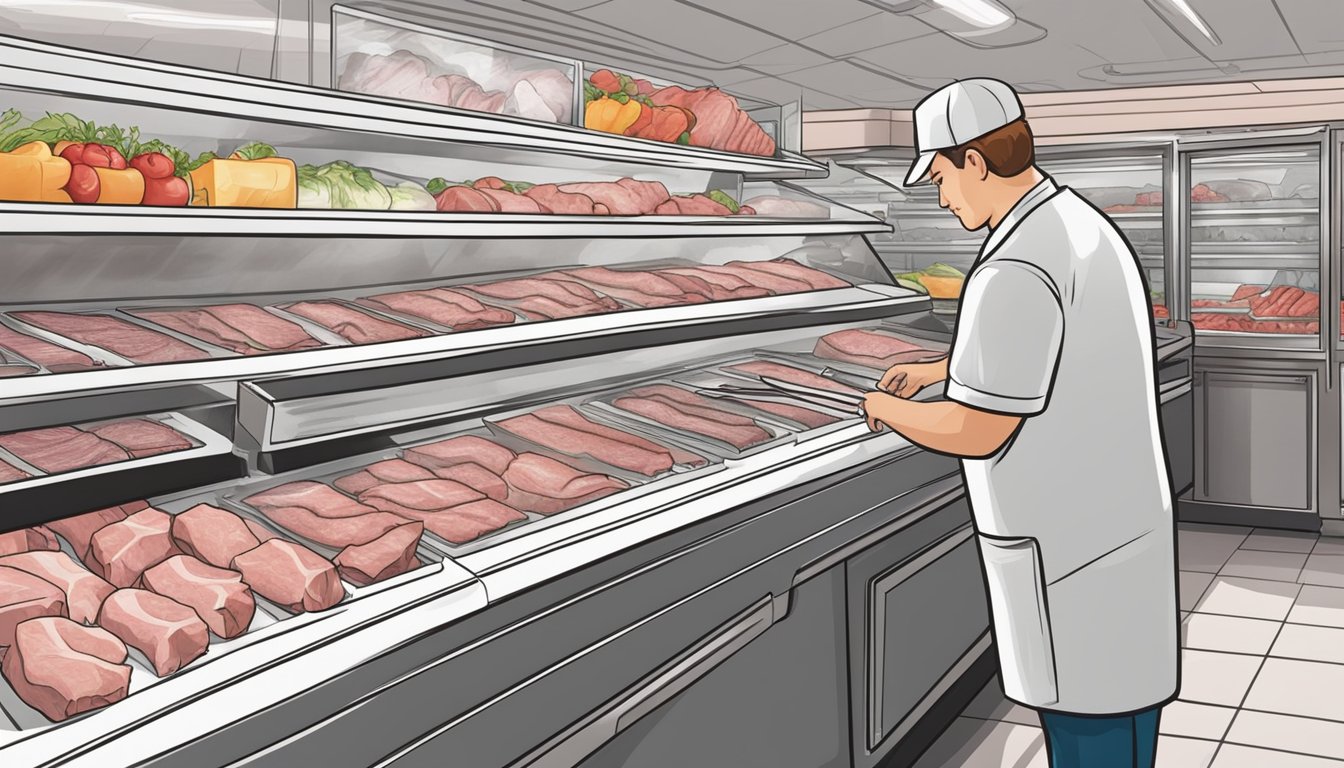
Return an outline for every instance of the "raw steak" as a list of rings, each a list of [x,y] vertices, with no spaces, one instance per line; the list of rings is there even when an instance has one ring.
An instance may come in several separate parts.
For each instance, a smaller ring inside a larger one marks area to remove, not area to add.
[[[159,678],[170,675],[206,653],[209,639],[207,626],[191,608],[168,598],[143,589],[118,589],[104,602],[97,623],[118,637],[127,645],[140,651],[150,662]]]
[[[532,198],[503,189],[478,188],[479,191],[494,201],[502,213],[533,214],[550,214],[551,210]]]
[[[785,403],[766,401],[730,399],[730,401],[742,406],[778,416],[814,429],[841,421],[840,417],[806,407]]]
[[[600,304],[586,304],[576,305],[566,304],[545,296],[531,296],[518,301],[515,306],[524,317],[532,321],[554,320],[598,314],[614,311]]]
[[[664,446],[653,441],[626,431],[591,421],[569,405],[558,405],[543,408],[533,412],[534,416],[547,422],[560,425],[601,437],[619,441],[640,449],[668,453],[674,464],[692,467],[702,467],[708,463],[705,458],[673,446]]]
[[[416,553],[424,527],[423,523],[412,522],[397,527],[375,540],[363,545],[353,545],[342,550],[334,559],[339,574],[347,581],[358,586],[364,586],[384,580],[411,570],[419,565]]]
[[[175,309],[131,311],[134,315],[211,344],[244,355],[298,350],[323,346],[320,341],[313,338],[299,325],[251,304],[229,304],[223,305]]]
[[[104,600],[116,590],[113,586],[89,571],[61,551],[30,551],[0,558],[0,566],[18,569],[37,577],[59,588],[64,594],[68,616],[76,622],[93,623]]]
[[[629,391],[629,395],[639,398],[645,398],[664,402],[687,415],[724,425],[747,428],[760,426],[752,418],[724,408],[722,404],[693,392],[677,387],[665,385],[651,385]]]
[[[244,502],[270,517],[277,512],[284,513],[289,510],[299,510],[321,518],[348,518],[375,512],[376,510],[342,494],[329,486],[311,481],[296,481],[281,485],[245,498]]]
[[[332,301],[311,301],[287,305],[282,308],[291,313],[305,318],[337,334],[353,344],[363,344],[376,343],[428,336],[428,332],[386,319],[378,318],[354,308]]]
[[[771,436],[753,422],[749,425],[726,424],[714,419],[688,414],[663,398],[622,397],[612,402],[615,407],[637,414],[666,426],[723,441],[741,450],[769,440]]]
[[[11,483],[31,477],[30,474],[13,466],[7,462],[0,460],[0,485]]]
[[[264,543],[270,540],[280,538],[276,533],[259,523],[249,519],[244,519],[244,523],[249,531],[257,538],[260,543]]]
[[[749,261],[735,262],[750,269],[767,272],[773,275],[801,281],[806,283],[812,288],[818,290],[851,287],[850,283],[820,270],[804,266],[791,259],[781,257],[774,260],[754,262]]]
[[[48,473],[57,473],[129,460],[131,456],[119,446],[94,434],[72,427],[62,426],[0,435],[0,446],[29,464]]]
[[[0,324],[0,346],[28,360],[43,366],[53,373],[59,373],[92,369],[96,366],[95,362],[84,354],[11,329]]]
[[[132,458],[143,458],[156,455],[187,450],[193,447],[193,443],[171,427],[157,421],[146,419],[132,419],[120,421],[91,428],[89,431],[104,439],[116,444],[128,452]]]
[[[812,290],[810,284],[804,281],[760,270],[751,269],[740,262],[732,262],[721,266],[706,265],[702,269],[709,272],[723,274],[738,278],[750,284],[767,290],[774,294],[779,295],[806,292]]]
[[[87,565],[97,574],[119,588],[131,587],[146,570],[179,553],[171,534],[172,520],[170,516],[154,508],[147,508],[103,528],[93,535]]]
[[[13,644],[16,627],[25,621],[42,616],[67,616],[67,607],[64,594],[59,587],[23,570],[10,567],[0,567],[0,653]]]
[[[496,474],[502,476],[516,456],[513,451],[487,439],[472,435],[464,435],[436,442],[405,449],[402,455],[409,461],[433,471],[466,463],[476,463]]]
[[[611,215],[625,216],[652,215],[658,206],[670,199],[670,195],[664,185],[657,181],[645,182],[627,178],[623,178],[616,182],[592,182],[563,184],[558,187],[561,192],[586,195],[597,204],[604,205]]]
[[[566,455],[584,457],[651,477],[669,471],[673,465],[672,457],[667,450],[651,449],[546,421],[532,413],[496,422],[498,427],[523,439]]]
[[[850,329],[829,334],[819,339],[812,353],[821,358],[853,363],[880,370],[885,370],[893,365],[931,360],[940,357],[941,353],[926,349],[893,336],[861,329]]]
[[[826,377],[793,367],[763,360],[733,365],[723,370],[748,375],[751,379],[765,377],[818,389],[851,395],[865,395],[863,391]]]
[[[652,307],[669,306],[693,303],[702,303],[707,300],[703,295],[690,294],[665,277],[649,271],[619,271],[601,267],[592,267],[565,271],[563,275],[585,281],[597,286],[608,295],[638,307]]]
[[[710,297],[714,300],[724,300],[754,298],[772,295],[771,291],[766,288],[755,285],[729,272],[717,272],[700,268],[666,268],[655,271],[668,276],[675,275],[696,279],[705,283],[711,291]]]
[[[252,593],[238,572],[209,565],[191,556],[178,555],[144,572],[142,587],[191,608],[215,635],[226,639],[236,637],[247,631],[255,613],[256,604]]]
[[[2,669],[4,676],[20,699],[52,721],[58,722],[121,700],[127,696],[132,667],[125,663],[127,647],[113,634],[99,627],[87,627],[63,617],[41,617],[24,622],[16,629],[14,645],[5,656]]]
[[[174,541],[181,551],[218,568],[226,568],[234,557],[259,545],[262,541],[248,528],[243,519],[231,512],[206,504],[199,504],[173,517],[171,532]]]
[[[744,111],[740,108],[736,99],[716,88],[705,88],[690,90],[675,86],[656,89],[650,97],[657,106],[673,105],[690,110],[696,117],[696,122],[690,133],[690,145],[729,152],[769,157],[775,154],[776,148],[774,140]]]
[[[4,556],[36,551],[55,551],[60,549],[60,545],[52,531],[45,526],[37,526],[32,528],[23,529],[0,534],[0,556]]]
[[[697,194],[688,196],[673,196],[667,201],[659,205],[655,210],[656,215],[728,216],[732,215],[732,211],[727,207],[703,194]]]
[[[273,539],[235,558],[230,568],[242,573],[243,580],[257,594],[293,612],[320,611],[336,605],[346,596],[335,567],[330,562],[308,549],[296,544],[278,539]]]
[[[13,315],[21,321],[73,340],[108,350],[125,359],[140,364],[178,362],[209,359],[210,355],[204,351],[172,337],[111,316],[52,312],[20,312]]]
[[[556,214],[575,215],[594,215],[595,211],[593,199],[587,195],[561,191],[557,185],[550,184],[532,186],[524,194],[546,207]]]
[[[360,500],[382,511],[404,516],[421,512],[443,511],[463,504],[484,499],[485,495],[460,483],[436,478],[436,479],[402,483],[389,483],[376,486],[360,495]]]
[[[501,477],[479,464],[473,463],[464,463],[435,470],[432,475],[446,480],[455,481],[483,494],[487,497],[496,501],[502,501],[509,495],[507,486]]]
[[[620,309],[619,304],[609,299],[605,299],[589,288],[577,282],[564,279],[561,273],[553,272],[533,277],[521,278],[464,286],[462,287],[493,298],[515,301],[540,296],[552,299],[567,306],[578,307],[595,304],[610,309]]]
[[[301,507],[278,507],[265,513],[266,517],[284,529],[316,543],[339,549],[352,544],[365,544],[404,522],[400,517],[383,512],[375,511],[360,515],[332,518],[321,516]]]
[[[127,516],[148,508],[148,504],[142,500],[46,523],[50,528],[67,541],[80,559],[87,563],[91,539],[97,531],[108,525],[124,520]]]
[[[562,463],[536,453],[522,453],[514,460],[503,476],[510,488],[509,505],[518,509],[544,515],[554,514],[600,498],[628,487],[623,481],[606,475],[582,472]]]
[[[512,523],[527,520],[526,516],[512,507],[490,499],[484,499],[445,510],[428,512],[408,512],[405,518],[422,522],[426,530],[452,544],[463,544],[498,530]]]
[[[468,186],[460,185],[448,186],[435,197],[437,210],[441,212],[468,212],[495,213],[499,212],[499,205],[494,199],[486,195],[481,191]]]
[[[334,481],[333,485],[343,491],[356,496],[381,484],[388,483],[403,483],[424,480],[431,480],[436,477],[433,473],[419,466],[400,459],[392,459],[375,463],[357,472],[340,478]]]
[[[427,320],[455,331],[478,329],[496,325],[511,324],[517,319],[513,313],[497,308],[487,306],[462,292],[445,289],[435,289],[383,294],[359,300],[363,304]]]

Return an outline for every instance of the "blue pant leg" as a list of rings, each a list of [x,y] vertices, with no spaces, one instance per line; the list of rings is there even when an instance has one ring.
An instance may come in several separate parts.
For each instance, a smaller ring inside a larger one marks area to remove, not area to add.
[[[1135,768],[1154,768],[1155,764],[1160,721],[1161,707],[1154,708],[1138,713],[1134,716],[1135,740]]]
[[[1154,768],[1158,725],[1158,708],[1136,714],[1114,717],[1100,716],[1083,716],[1044,711],[1040,713],[1049,752],[1051,768]]]

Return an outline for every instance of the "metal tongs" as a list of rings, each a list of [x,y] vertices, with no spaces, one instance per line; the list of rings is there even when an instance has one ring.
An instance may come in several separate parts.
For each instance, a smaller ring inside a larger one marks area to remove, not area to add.
[[[780,402],[802,401],[815,406],[850,414],[856,411],[863,402],[861,395],[814,388],[765,376],[759,376],[765,387],[725,385],[700,390],[703,394],[714,397],[725,397]]]

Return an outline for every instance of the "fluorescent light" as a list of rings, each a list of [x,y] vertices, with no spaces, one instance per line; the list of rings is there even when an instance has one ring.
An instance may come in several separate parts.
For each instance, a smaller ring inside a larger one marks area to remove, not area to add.
[[[1205,21],[1189,4],[1187,0],[1160,0],[1165,4],[1178,13],[1206,38],[1215,45],[1220,45],[1221,41]]]
[[[993,29],[1013,23],[1016,19],[1012,12],[994,0],[932,0],[933,3],[967,23],[982,29]],[[1177,3],[1184,0],[1172,0]]]

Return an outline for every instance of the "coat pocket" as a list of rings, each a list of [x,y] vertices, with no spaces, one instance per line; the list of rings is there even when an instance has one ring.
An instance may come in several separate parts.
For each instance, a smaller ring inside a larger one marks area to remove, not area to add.
[[[1058,702],[1055,660],[1045,586],[1038,543],[1032,538],[992,538],[981,535],[979,539],[1004,689],[1008,698],[1033,707],[1048,707]]]

